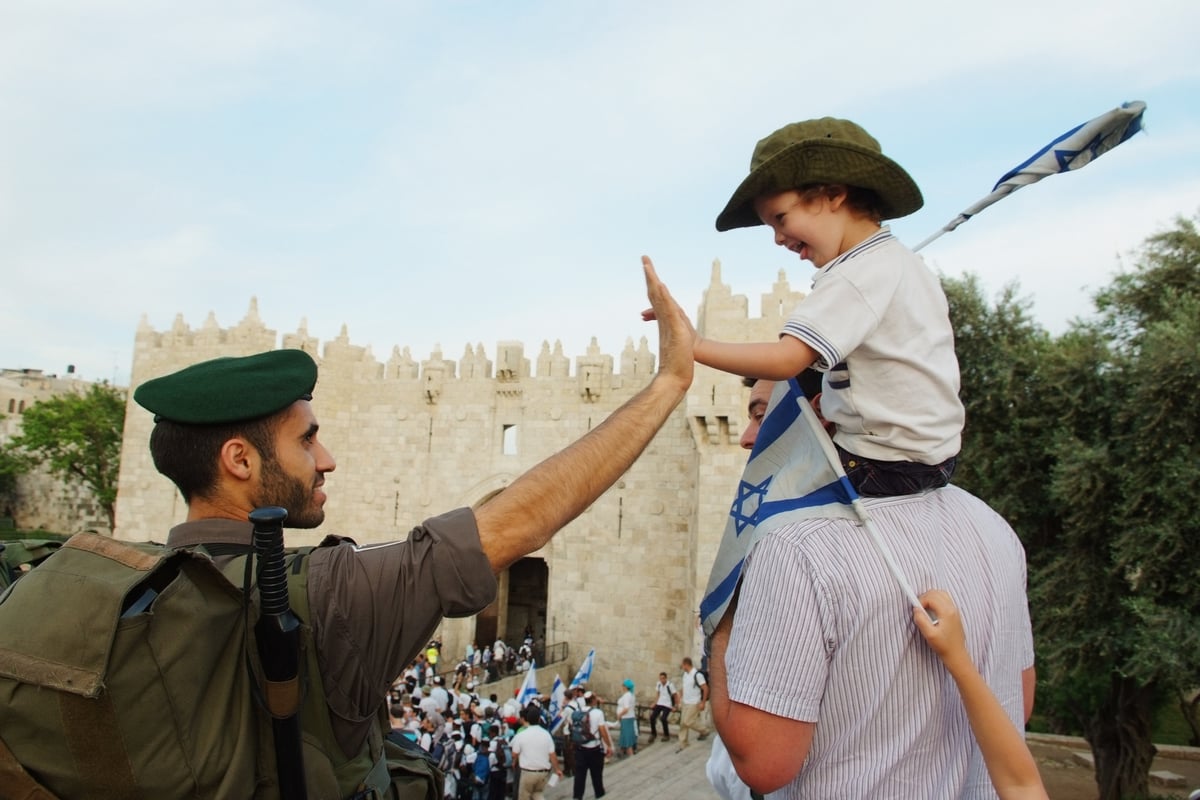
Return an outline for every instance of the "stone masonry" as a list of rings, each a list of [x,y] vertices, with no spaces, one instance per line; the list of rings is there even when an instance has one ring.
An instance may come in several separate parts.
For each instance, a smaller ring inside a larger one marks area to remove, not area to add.
[[[350,343],[346,330],[322,347],[301,322],[298,331],[280,336],[262,322],[254,299],[245,318],[232,328],[220,328],[212,315],[195,331],[179,317],[168,331],[154,331],[144,319],[136,334],[130,392],[144,381],[205,359],[253,353],[281,346],[309,351],[321,366],[313,400],[323,440],[337,459],[337,470],[327,478],[327,518],[319,532],[289,531],[290,545],[314,544],[327,532],[349,535],[362,544],[405,538],[412,525],[448,509],[481,504],[528,469],[586,433],[645,385],[655,371],[656,356],[644,338],[636,347],[630,339],[616,359],[593,344],[571,364],[559,344],[544,342],[532,360],[520,342],[500,341],[490,359],[482,345],[467,346],[459,361],[449,360],[438,350],[420,362],[398,347],[383,364],[366,347]],[[699,366],[691,392],[635,465],[605,495],[533,557],[545,560],[545,619],[529,620],[548,643],[570,642],[575,663],[593,646],[597,651],[593,684],[612,693],[625,676],[649,688],[660,669],[674,673],[681,657],[700,651],[697,611],[746,455],[739,447],[747,393],[738,378]],[[172,485],[155,471],[146,448],[153,418],[131,400],[127,406],[117,506],[118,539],[162,541],[169,527],[185,518],[185,506]],[[782,270],[755,317],[749,317],[747,298],[723,284],[718,261],[694,321],[702,335],[729,341],[767,341],[775,338],[801,294],[792,291]],[[476,633],[476,619],[446,620],[441,629],[446,657],[457,660]],[[522,631],[522,625],[506,619],[508,574],[501,576],[499,631]],[[552,675],[540,679],[548,691]]]

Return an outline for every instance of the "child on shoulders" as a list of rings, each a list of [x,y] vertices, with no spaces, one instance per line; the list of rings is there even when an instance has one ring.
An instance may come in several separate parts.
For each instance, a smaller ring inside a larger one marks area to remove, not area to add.
[[[958,396],[959,375],[947,302],[939,281],[917,256],[895,238],[881,221],[911,214],[924,204],[919,188],[904,169],[883,154],[877,141],[858,125],[846,120],[824,118],[790,124],[761,140],[753,152],[749,177],[743,180],[715,222],[719,231],[762,225],[771,228],[775,242],[817,267],[811,291],[795,308],[776,342],[740,344],[696,338],[695,361],[737,375],[776,380],[789,379],[811,366],[824,373],[822,412],[837,428],[834,441],[849,479],[863,496],[890,496],[920,492],[946,485],[953,473],[965,414]]]

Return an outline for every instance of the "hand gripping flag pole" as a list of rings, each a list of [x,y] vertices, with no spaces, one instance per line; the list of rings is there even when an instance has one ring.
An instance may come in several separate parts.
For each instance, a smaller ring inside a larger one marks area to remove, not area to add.
[[[706,636],[711,636],[728,607],[739,582],[747,555],[762,533],[794,521],[813,518],[841,518],[854,521],[863,526],[906,597],[914,607],[920,605],[916,595],[872,521],[868,511],[845,474],[831,442],[795,378],[777,383],[737,492],[700,609],[702,625]]]
[[[944,234],[952,231],[984,209],[1024,186],[1034,183],[1049,175],[1080,169],[1142,130],[1142,122],[1146,104],[1141,101],[1130,101],[1096,118],[1067,131],[1000,178],[990,193],[965,210],[935,233],[912,249],[918,251]]]

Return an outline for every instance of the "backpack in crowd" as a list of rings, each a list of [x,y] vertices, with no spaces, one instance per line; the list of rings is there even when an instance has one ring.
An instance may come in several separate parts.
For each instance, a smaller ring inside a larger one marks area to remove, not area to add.
[[[596,734],[592,729],[590,717],[590,709],[574,709],[571,714],[570,721],[570,736],[572,741],[577,744],[586,744],[596,739]]]
[[[0,794],[39,800],[119,800],[136,797],[164,800],[227,797],[278,798],[279,792],[271,720],[257,699],[260,672],[252,625],[258,613],[242,591],[250,571],[248,547],[238,548],[222,569],[212,559],[219,546],[188,548],[126,543],[95,534],[78,534],[0,596]],[[385,741],[386,707],[381,703],[381,721],[357,755],[345,757],[332,732],[310,627],[302,625],[300,658],[306,689],[300,712],[305,781],[309,798],[373,797],[441,800],[441,775],[430,763]],[[312,547],[286,552],[288,595],[297,618],[307,621],[307,556]]]
[[[433,747],[432,754],[437,763],[438,768],[445,776],[457,769],[461,756],[461,751],[455,744],[452,738],[444,734],[441,739]]]
[[[473,766],[473,774],[475,785],[480,786],[488,784],[490,776],[490,760],[487,752],[481,749],[477,752]]]

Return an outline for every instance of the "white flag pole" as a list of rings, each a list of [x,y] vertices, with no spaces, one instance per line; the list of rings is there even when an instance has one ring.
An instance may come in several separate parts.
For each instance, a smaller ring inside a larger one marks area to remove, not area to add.
[[[911,604],[916,608],[921,605],[915,592],[872,520],[866,507],[856,493],[850,505],[856,513],[859,523],[865,528],[873,543],[892,575]],[[818,419],[814,410],[805,396],[800,399],[802,416],[812,431],[814,438],[820,445],[828,462],[841,479],[846,480],[845,474],[841,467],[841,461],[828,434]],[[936,624],[936,619],[931,616],[931,620]]]

